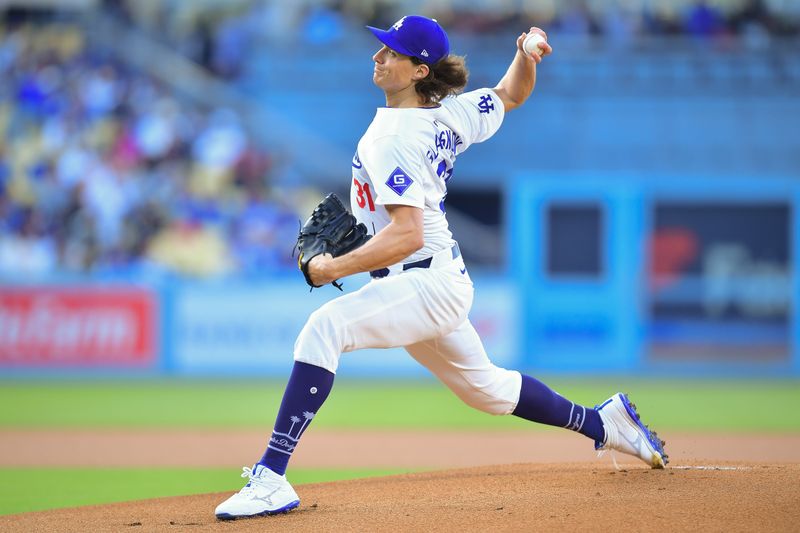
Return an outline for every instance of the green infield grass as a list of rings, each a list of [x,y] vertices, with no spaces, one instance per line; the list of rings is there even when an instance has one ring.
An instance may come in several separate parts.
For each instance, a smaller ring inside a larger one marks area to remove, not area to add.
[[[236,473],[236,469],[169,468],[157,469],[108,468],[100,469],[71,468],[0,468],[0,515],[13,514],[41,510],[163,497],[228,491],[232,493],[241,489],[245,481]],[[295,486],[300,484],[406,473],[414,470],[407,469],[316,469],[312,470],[294,469],[287,476]],[[210,507],[209,514],[214,512]]]
[[[189,428],[271,427],[281,398],[285,381],[199,381],[195,380],[125,381],[69,381],[0,382],[0,427],[57,428],[79,427],[86,428],[152,427]],[[579,403],[596,405],[618,390],[628,392],[648,422],[661,430],[800,432],[800,381],[616,379],[570,379],[559,377],[544,380],[563,395]],[[493,417],[467,407],[442,385],[436,381],[406,382],[366,382],[339,380],[314,423],[316,428],[411,429],[532,429],[538,426],[513,417]]]

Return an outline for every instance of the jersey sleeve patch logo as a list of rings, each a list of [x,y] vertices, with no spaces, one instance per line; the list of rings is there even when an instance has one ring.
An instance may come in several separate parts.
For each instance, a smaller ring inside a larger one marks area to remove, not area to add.
[[[398,196],[402,196],[407,189],[409,188],[413,181],[407,173],[398,166],[390,175],[390,176],[386,182],[386,185],[395,192]]]
[[[487,94],[481,96],[478,106],[480,113],[484,113],[488,114],[495,109],[491,95]]]

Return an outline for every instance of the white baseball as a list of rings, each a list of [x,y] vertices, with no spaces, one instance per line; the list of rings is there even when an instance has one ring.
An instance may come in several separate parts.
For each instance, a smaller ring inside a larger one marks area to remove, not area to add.
[[[523,43],[523,48],[525,52],[529,54],[536,53],[541,55],[545,52],[536,45],[541,42],[546,42],[545,38],[540,34],[535,32],[528,34]]]

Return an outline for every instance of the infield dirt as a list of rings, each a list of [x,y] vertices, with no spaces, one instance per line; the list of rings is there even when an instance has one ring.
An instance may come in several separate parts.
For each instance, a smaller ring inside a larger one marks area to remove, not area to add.
[[[718,465],[724,469],[671,469],[657,471],[641,468],[618,471],[584,464],[539,465],[519,464],[422,473],[368,479],[304,485],[297,488],[302,501],[300,508],[284,515],[226,522],[215,521],[213,510],[226,494],[211,494],[13,515],[0,518],[0,531],[134,532],[139,531],[332,531],[744,531],[793,531],[800,520],[799,489],[800,465]]]
[[[384,467],[407,465],[444,467],[486,461],[505,464],[296,486],[302,505],[289,514],[229,522],[216,522],[212,510],[231,493],[198,495],[0,516],[0,532],[199,531],[522,531],[796,531],[800,518],[800,435],[672,435],[668,447],[673,462],[667,470],[651,470],[618,455],[622,470],[616,470],[608,458],[597,460],[586,450],[587,440],[564,432],[513,432],[506,434],[461,433],[454,435],[424,433],[363,435],[320,431],[307,436],[304,454],[298,449],[296,466],[367,466],[379,456]],[[20,452],[26,445],[37,458],[49,457],[54,464],[113,466],[117,464],[100,450],[127,441],[131,454],[114,453],[113,457],[126,456],[136,466],[166,466],[163,460],[154,463],[153,457],[171,457],[170,465],[220,466],[243,463],[262,444],[263,436],[254,432],[240,435],[156,432],[99,432],[65,431],[59,436],[47,431],[1,431],[0,436],[0,464],[8,465],[11,456],[18,467],[28,463]],[[368,447],[381,452],[372,458],[358,451]],[[210,449],[217,453],[194,455],[188,451]],[[178,457],[169,450],[184,451]]]

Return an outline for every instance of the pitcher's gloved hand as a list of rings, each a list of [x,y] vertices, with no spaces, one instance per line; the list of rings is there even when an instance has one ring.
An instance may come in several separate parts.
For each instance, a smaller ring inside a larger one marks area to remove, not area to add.
[[[343,255],[361,246],[368,241],[371,237],[363,223],[357,223],[355,217],[349,213],[342,203],[334,193],[329,193],[314,210],[309,218],[301,228],[297,240],[296,247],[299,251],[298,266],[302,272],[307,283],[313,288],[321,287],[314,283],[309,275],[308,264],[316,256],[322,254],[329,254],[335,257]],[[331,283],[341,290],[341,285],[335,281]]]

